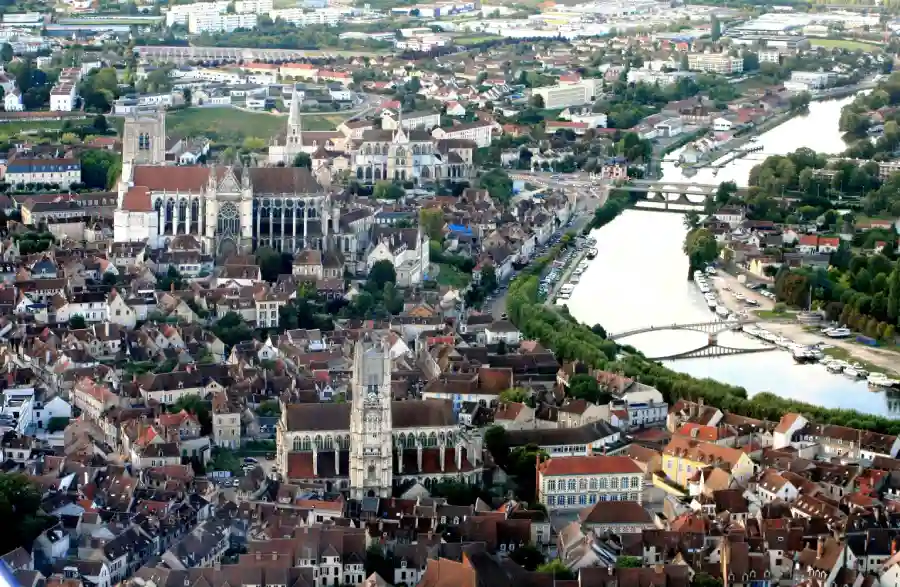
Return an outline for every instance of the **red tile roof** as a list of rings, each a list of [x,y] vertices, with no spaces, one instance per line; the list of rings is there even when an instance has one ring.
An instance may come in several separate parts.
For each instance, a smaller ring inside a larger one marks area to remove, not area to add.
[[[147,187],[139,186],[132,186],[124,196],[122,202],[122,210],[132,212],[152,212],[153,208],[150,196],[150,192]]]
[[[538,469],[541,474],[550,476],[567,475],[619,474],[642,473],[640,467],[630,458],[623,456],[599,456],[576,456],[561,458],[552,458],[540,464]]]

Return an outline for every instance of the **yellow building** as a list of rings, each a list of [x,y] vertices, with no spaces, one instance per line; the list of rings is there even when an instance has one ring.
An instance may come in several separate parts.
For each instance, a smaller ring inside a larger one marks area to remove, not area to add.
[[[683,487],[687,487],[689,481],[698,470],[711,466],[715,466],[728,470],[739,484],[745,484],[754,472],[754,464],[747,454],[738,449],[700,441],[690,438],[675,436],[662,453],[662,471],[667,477]]]

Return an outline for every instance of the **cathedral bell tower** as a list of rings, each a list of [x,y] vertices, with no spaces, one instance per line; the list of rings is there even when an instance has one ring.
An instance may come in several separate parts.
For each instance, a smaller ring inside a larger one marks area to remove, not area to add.
[[[372,496],[381,497],[390,497],[392,492],[392,468],[393,464],[391,406],[391,360],[389,350],[385,341],[358,341],[355,347],[352,380],[352,400],[350,430],[351,444],[350,449],[350,497],[356,499]]]

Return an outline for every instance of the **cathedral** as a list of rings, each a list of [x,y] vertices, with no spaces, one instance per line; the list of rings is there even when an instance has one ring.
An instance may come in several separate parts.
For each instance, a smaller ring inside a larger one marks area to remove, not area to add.
[[[299,153],[310,154],[314,170],[330,165],[333,171],[346,169],[361,184],[371,184],[383,180],[409,182],[417,185],[440,181],[465,181],[472,177],[475,169],[473,159],[477,147],[474,141],[461,139],[435,139],[427,129],[406,129],[402,122],[402,111],[398,113],[398,121],[390,128],[375,128],[373,123],[358,121],[367,126],[358,134],[351,131],[347,134],[337,131],[303,131],[302,118],[297,100],[292,99],[286,132],[283,138],[276,139],[267,151],[269,165],[291,165]]]
[[[394,491],[417,482],[429,487],[447,478],[473,484],[480,483],[482,470],[480,438],[468,436],[458,425],[451,402],[446,400],[419,400],[393,401],[391,391],[391,360],[386,341],[364,340],[355,344],[350,403],[302,403],[284,405],[277,429],[277,466],[286,482],[322,483],[328,492],[343,492],[356,499],[369,496],[390,497]]]
[[[235,253],[249,252],[263,245],[284,252],[312,249],[325,251],[337,233],[340,219],[340,209],[309,169],[290,167],[191,166],[169,165],[166,160],[165,111],[150,114],[139,113],[126,117],[123,138],[123,157],[122,174],[118,183],[118,204],[114,216],[114,238],[116,242],[143,241],[153,248],[164,248],[176,236],[190,234],[198,237],[204,253],[225,257]]]

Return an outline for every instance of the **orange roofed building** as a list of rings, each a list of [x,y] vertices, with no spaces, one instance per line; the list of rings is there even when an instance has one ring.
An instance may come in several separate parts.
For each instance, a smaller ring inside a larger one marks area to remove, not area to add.
[[[577,456],[551,459],[537,463],[537,499],[550,510],[580,509],[601,501],[628,501],[641,502],[643,470],[630,458],[625,456]]]

